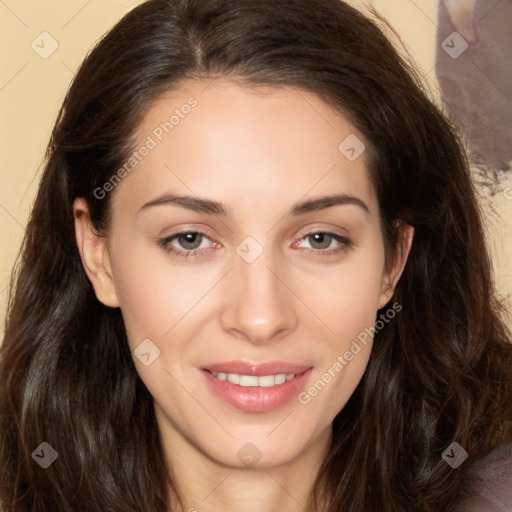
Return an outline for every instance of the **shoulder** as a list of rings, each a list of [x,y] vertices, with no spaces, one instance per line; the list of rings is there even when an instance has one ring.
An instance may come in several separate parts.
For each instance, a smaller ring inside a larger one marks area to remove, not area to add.
[[[512,512],[512,444],[505,444],[496,448],[484,457],[476,461],[468,468],[462,487],[456,512]]]

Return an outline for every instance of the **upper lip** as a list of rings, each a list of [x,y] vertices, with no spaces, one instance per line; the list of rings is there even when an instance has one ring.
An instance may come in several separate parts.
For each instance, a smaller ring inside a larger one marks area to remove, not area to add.
[[[202,369],[218,373],[218,372],[239,374],[243,375],[260,376],[280,374],[301,374],[312,367],[308,365],[299,365],[291,363],[278,361],[260,362],[251,362],[239,360],[235,360],[205,365]]]

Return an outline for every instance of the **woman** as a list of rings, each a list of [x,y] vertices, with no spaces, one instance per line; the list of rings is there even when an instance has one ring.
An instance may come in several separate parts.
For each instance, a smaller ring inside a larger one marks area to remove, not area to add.
[[[87,57],[68,93],[50,141],[45,170],[31,217],[12,293],[0,362],[0,502],[6,511],[162,511],[195,510],[422,511],[466,508],[468,491],[475,491],[473,471],[492,457],[505,467],[512,435],[512,348],[493,293],[490,266],[468,164],[455,130],[424,93],[413,73],[373,22],[339,0],[149,0],[124,17]]]

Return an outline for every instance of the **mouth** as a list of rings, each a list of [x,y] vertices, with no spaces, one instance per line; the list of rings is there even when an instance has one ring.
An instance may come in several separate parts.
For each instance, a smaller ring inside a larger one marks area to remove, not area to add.
[[[282,406],[295,396],[304,388],[313,368],[309,366],[304,366],[275,362],[253,364],[241,361],[213,364],[201,369],[209,389],[222,401],[239,410],[246,412],[267,412]]]
[[[219,380],[223,381],[227,381],[233,384],[243,387],[260,387],[269,388],[280,385],[295,378],[297,374],[293,373],[281,373],[261,376],[251,375],[245,375],[234,373],[217,372],[211,371],[210,372],[213,376]]]

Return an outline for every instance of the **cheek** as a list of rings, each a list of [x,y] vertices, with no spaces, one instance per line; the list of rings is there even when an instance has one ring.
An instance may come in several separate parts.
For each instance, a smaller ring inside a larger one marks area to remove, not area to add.
[[[197,316],[198,311],[208,310],[208,317],[215,313],[210,308],[217,303],[214,289],[226,271],[223,265],[201,265],[183,262],[172,262],[164,250],[150,246],[146,243],[131,243],[128,248],[118,244],[118,254],[123,256],[112,259],[115,284],[129,339],[132,344],[140,340],[153,337],[159,339],[165,336],[186,317]],[[349,340],[374,322],[379,298],[384,257],[382,247],[377,243],[350,253],[340,263],[332,265],[316,265],[315,270],[290,265],[281,272],[296,292],[298,297],[310,311],[305,310],[301,316],[303,327],[320,319],[329,333],[334,334],[340,349]],[[300,309],[291,296],[287,307]],[[224,302],[230,297],[224,296]]]
[[[308,302],[321,319],[325,327],[322,345],[316,344],[314,350],[321,353],[321,362],[310,385],[299,398],[299,403],[324,412],[330,421],[341,410],[359,383],[365,371],[371,352],[382,279],[382,271],[384,264],[384,253],[380,245],[374,245],[371,250],[355,253],[342,264],[333,267],[324,275],[302,281],[303,285],[302,293],[308,292]],[[320,338],[315,328],[311,327],[311,335]]]
[[[221,275],[221,269],[205,268],[199,269],[192,264],[170,262],[170,257],[163,249],[152,247],[147,242],[139,244],[133,243],[128,247],[118,246],[118,257],[113,259],[112,264],[116,290],[131,346],[141,340],[147,338],[162,339],[183,319],[194,312],[195,307],[202,302]]]
[[[381,293],[382,274],[384,262],[384,256],[378,245],[371,250],[351,253],[347,259],[338,265],[334,265],[324,269],[319,273],[312,275],[297,277],[297,281],[300,285],[300,293],[315,312],[325,323],[338,342],[342,344],[365,328],[374,324]]]

